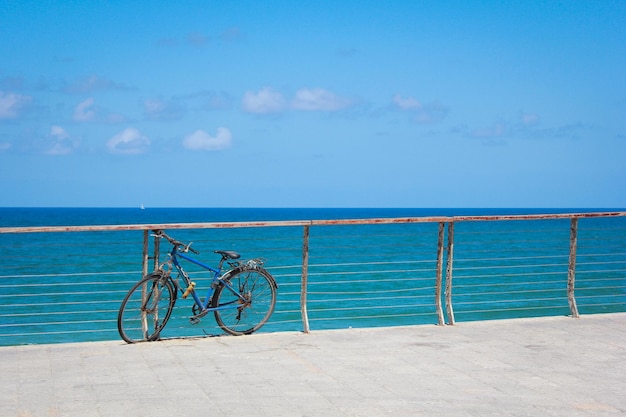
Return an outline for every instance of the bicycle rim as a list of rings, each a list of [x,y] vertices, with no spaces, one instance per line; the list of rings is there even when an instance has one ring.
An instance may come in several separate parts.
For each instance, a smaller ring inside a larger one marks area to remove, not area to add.
[[[231,291],[227,286],[222,285],[217,288],[212,301],[212,308],[219,308],[214,312],[217,323],[225,332],[235,335],[249,334],[257,330],[268,321],[274,309],[276,300],[276,285],[274,279],[265,270],[254,270],[236,271],[232,276],[225,278],[227,282],[247,300],[244,302],[239,296]]]
[[[132,288],[123,300],[118,316],[118,330],[122,339],[129,343],[133,343],[141,341],[151,341],[156,340],[160,337],[160,333],[170,317],[175,302],[176,292],[169,279],[159,274],[153,274],[145,277]]]

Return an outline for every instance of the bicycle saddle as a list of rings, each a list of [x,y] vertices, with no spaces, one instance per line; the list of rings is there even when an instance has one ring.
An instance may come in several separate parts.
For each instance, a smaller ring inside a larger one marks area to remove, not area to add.
[[[225,258],[230,259],[236,259],[240,258],[240,254],[234,251],[226,251],[220,250],[216,250],[213,252],[221,255]]]

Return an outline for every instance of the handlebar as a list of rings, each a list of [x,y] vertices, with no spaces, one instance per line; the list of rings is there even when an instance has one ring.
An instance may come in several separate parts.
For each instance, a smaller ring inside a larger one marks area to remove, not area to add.
[[[192,242],[186,244],[173,238],[169,236],[162,230],[153,230],[155,237],[163,238],[167,240],[178,250],[182,252],[186,252],[190,251],[195,254],[199,256],[199,252],[191,248]]]

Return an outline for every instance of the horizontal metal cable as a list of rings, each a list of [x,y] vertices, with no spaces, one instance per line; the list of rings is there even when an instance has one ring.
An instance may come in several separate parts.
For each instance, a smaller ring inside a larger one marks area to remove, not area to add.
[[[432,312],[428,313],[422,312],[414,312],[416,313],[404,314],[396,314],[390,315],[382,314],[362,316],[353,316],[349,317],[350,320],[373,319],[395,319],[405,317],[415,317],[427,315],[432,315]],[[347,319],[344,317],[313,317],[310,319],[312,322],[329,321],[342,321]]]
[[[40,326],[63,325],[85,324],[108,323],[112,323],[117,320],[85,320],[75,321],[69,320],[67,321],[45,322],[28,323],[10,324],[0,324],[0,327],[13,327],[20,326],[18,327],[27,326]]]
[[[60,292],[50,293],[46,292],[42,293],[15,294],[4,295],[0,295],[0,298],[13,297],[35,297],[45,295],[46,297],[55,296],[81,295],[90,295],[111,294],[115,293],[120,294],[126,294],[129,290],[115,290],[113,291],[94,291],[88,292],[84,291],[68,292]]]
[[[344,284],[370,283],[374,282],[378,283],[393,282],[420,281],[432,281],[432,277],[420,278],[410,277],[412,278],[389,278],[385,279],[381,278],[378,278],[374,280],[369,279],[367,280],[349,280],[317,281],[312,281],[308,282],[308,286],[318,286]]]
[[[51,273],[43,274],[30,274],[8,275],[4,275],[0,276],[0,278],[34,278],[57,277],[85,276],[91,276],[114,275],[120,275],[141,274],[141,271],[137,270],[138,271],[114,272],[91,272],[69,273],[61,273],[49,274]]]
[[[18,284],[14,284],[2,285],[2,288],[28,288],[33,287],[37,288],[60,287],[90,286],[105,286],[125,284],[132,283],[136,282],[137,280],[131,281],[100,281],[80,282],[82,281],[65,282],[61,283],[57,282],[53,283],[48,282],[44,283]]]
[[[603,276],[598,278],[586,278],[582,281],[586,283],[590,282],[599,281],[623,280],[626,279],[626,275],[625,273],[625,276],[617,277],[607,277]],[[624,272],[626,273],[626,270],[602,270],[598,272]],[[595,273],[599,271],[580,271],[579,274],[588,273]]]
[[[538,264],[506,265],[494,265],[487,267],[483,266],[467,267],[458,267],[457,268],[455,264],[455,270],[458,271],[472,270],[493,269],[497,268],[504,269],[532,268],[559,267],[563,267],[563,266],[567,267],[567,263],[563,264]]]
[[[481,296],[498,296],[502,295],[525,294],[551,293],[556,292],[565,292],[567,288],[560,288],[554,289],[528,289],[516,291],[484,292],[478,293]],[[461,298],[470,296],[475,297],[478,294],[476,293],[454,293],[454,297],[458,299]],[[495,301],[487,299],[478,302],[482,302],[487,303],[496,302],[506,302],[501,300]],[[533,299],[525,298],[519,298],[518,301],[525,302]],[[463,304],[463,302],[458,302],[458,301],[454,304]],[[547,300],[551,298],[541,298],[543,300]],[[562,299],[563,297],[558,298]]]
[[[601,308],[606,309],[612,306],[624,308],[625,304],[622,302],[610,303],[612,302],[601,302],[603,303],[591,304],[581,303],[580,306],[583,307],[597,307]]]
[[[455,290],[461,288],[478,288],[487,287],[510,286],[534,285],[543,284],[541,285],[550,284],[563,284],[563,280],[554,280],[552,281],[513,281],[515,282],[510,281],[494,282],[481,283],[459,284],[454,285]],[[516,276],[528,276],[531,274],[519,274]],[[542,274],[542,276],[549,275],[551,274]],[[563,275],[560,272],[559,275]]]
[[[373,294],[400,293],[404,293],[414,291],[432,290],[436,287],[433,286],[429,287],[412,287],[396,289],[384,289],[376,291],[367,288],[357,291],[308,291],[308,294],[313,295],[345,295],[368,294]]]
[[[56,335],[79,334],[83,334],[94,333],[94,329],[87,329],[85,330],[63,330],[57,331],[35,332],[25,332],[19,333],[1,334],[0,332],[0,337],[5,337],[9,338],[13,337],[36,336],[49,336]],[[117,329],[110,328],[112,329],[102,328],[104,329],[98,329],[96,333],[110,333],[112,334],[117,333]]]
[[[207,248],[234,248],[241,253],[262,256],[270,260],[265,265],[279,284],[275,311],[266,326],[271,331],[300,330],[302,322],[301,291],[306,291],[310,321],[324,327],[344,327],[358,323],[396,325],[437,322],[435,302],[437,268],[437,221],[423,223],[311,226],[306,286],[302,280],[302,222],[264,230],[263,239],[245,229],[188,229],[180,234],[189,235],[203,254],[200,259],[213,266],[219,259]],[[3,234],[0,246],[4,256],[0,270],[0,323],[2,343],[22,343],[68,341],[76,334],[81,340],[117,338],[116,322],[119,305],[131,286],[141,278],[142,243],[137,230],[133,236],[110,230],[104,235],[54,233],[59,243],[51,246],[45,232],[34,234]],[[563,314],[568,311],[567,288],[568,275],[570,218],[549,219],[540,225],[538,221],[456,221],[451,290],[453,308],[466,320],[496,317],[509,317],[553,311]],[[585,228],[586,218],[580,216],[576,270],[576,298],[583,311],[626,311],[626,295],[622,284],[626,279],[626,227],[613,227],[613,223],[626,224],[626,217],[612,217],[611,227],[602,228],[604,217],[593,217],[593,227]],[[220,329],[209,314],[198,327],[190,324],[192,299],[182,300],[179,296],[172,318],[164,331],[165,337],[205,336],[207,331],[220,333]],[[200,295],[205,297],[213,275],[191,265],[186,265]],[[444,285],[446,276],[445,237],[440,266]],[[166,260],[168,247],[161,242],[160,261]],[[151,257],[154,243],[152,236],[148,242]],[[154,268],[154,259],[149,259],[148,270]]]
[[[549,297],[551,298],[527,299],[522,300],[518,299],[503,299],[495,300],[487,301],[489,300],[471,301],[456,301],[454,306],[463,305],[488,304],[498,304],[521,303],[553,301],[559,300],[562,301],[567,301],[562,297]]]
[[[352,311],[365,310],[389,309],[391,307],[394,309],[410,308],[419,307],[431,307],[432,309],[432,304],[408,304],[404,305],[394,305],[390,306],[386,305],[382,306],[361,306],[339,307],[335,307],[319,309],[314,309],[316,308],[309,309],[309,313],[322,312],[320,311],[327,312]]]
[[[509,307],[505,309],[495,308],[491,309],[471,310],[457,310],[458,313],[466,314],[470,314],[491,313],[489,314],[498,313],[504,313],[512,311],[521,311],[544,310],[557,309],[562,310],[564,307],[564,305],[546,305],[544,306],[533,306],[513,307]]]
[[[360,266],[383,265],[411,264],[430,263],[435,260],[404,260],[402,261],[390,261],[368,262],[361,262],[339,263],[313,264],[314,263],[309,264],[309,268],[324,267],[332,267],[334,268],[348,266]]]

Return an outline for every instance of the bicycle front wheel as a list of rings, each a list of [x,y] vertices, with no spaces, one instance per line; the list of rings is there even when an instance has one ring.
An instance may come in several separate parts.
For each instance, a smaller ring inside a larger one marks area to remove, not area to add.
[[[267,322],[273,312],[276,301],[276,283],[273,277],[263,269],[238,270],[223,278],[225,283],[217,287],[212,299],[212,308],[216,309],[214,313],[218,325],[226,332],[233,335],[249,334],[257,330]]]
[[[121,337],[124,341],[131,343],[156,340],[160,337],[160,333],[169,319],[176,299],[176,292],[169,278],[159,273],[155,273],[146,276],[132,287],[122,302],[118,315],[118,330]]]

